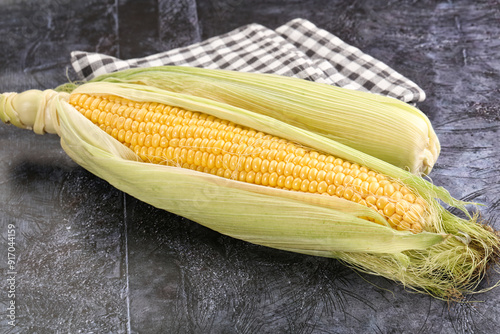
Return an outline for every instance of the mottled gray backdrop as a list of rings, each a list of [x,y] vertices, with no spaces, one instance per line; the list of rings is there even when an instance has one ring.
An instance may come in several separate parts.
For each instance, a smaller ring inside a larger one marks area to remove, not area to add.
[[[121,193],[76,165],[62,152],[56,135],[40,136],[0,123],[0,331],[7,333],[481,333],[495,333],[500,321],[500,289],[470,298],[482,302],[456,305],[404,291],[398,284],[381,278],[358,274],[335,261],[272,250],[228,238],[177,216],[158,210]],[[124,59],[142,56],[191,44],[255,21],[272,29],[298,17],[304,18],[386,63],[421,86],[427,92],[427,100],[418,105],[430,118],[442,143],[442,155],[430,177],[435,183],[447,187],[454,196],[484,204],[480,214],[500,229],[500,145],[500,1],[381,1],[316,0],[312,1],[186,0],[0,0],[0,91],[52,88],[74,77],[69,65],[69,52],[76,49],[101,52]],[[9,326],[8,239],[9,224],[16,229],[15,327]],[[500,279],[500,275],[491,273],[490,283]]]

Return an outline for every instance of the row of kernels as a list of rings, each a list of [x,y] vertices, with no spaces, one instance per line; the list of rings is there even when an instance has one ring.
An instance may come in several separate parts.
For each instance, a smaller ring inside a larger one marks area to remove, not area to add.
[[[82,94],[75,103],[75,99],[78,95],[71,96],[70,100],[92,114],[85,114],[88,118],[97,123],[101,111],[110,112],[116,117],[120,117],[131,118],[132,121],[158,123],[171,125],[186,124],[195,124],[216,127],[225,126],[231,122],[219,121],[215,117],[171,107],[158,104],[152,109],[150,103],[126,103],[122,100],[109,97],[109,99],[97,97],[95,98]],[[102,118],[98,123],[102,123]]]
[[[170,107],[155,103],[146,103],[130,102],[114,96],[109,96],[109,100],[105,98],[95,97],[91,97],[85,94],[79,95],[72,95],[69,100],[85,109],[84,115],[94,122],[108,126],[116,126],[108,117],[113,117],[115,120],[124,117],[130,117],[132,122],[145,122],[160,123],[164,125],[197,125],[205,128],[230,129],[234,130],[234,134],[238,134],[237,140],[243,137],[254,138],[252,139],[267,137],[262,133],[251,129],[247,129],[237,126],[231,122],[217,119],[213,116],[195,112],[187,111],[174,107]],[[106,114],[110,111],[114,113],[111,115]],[[104,120],[105,116],[109,119]],[[104,114],[101,110],[106,111]]]

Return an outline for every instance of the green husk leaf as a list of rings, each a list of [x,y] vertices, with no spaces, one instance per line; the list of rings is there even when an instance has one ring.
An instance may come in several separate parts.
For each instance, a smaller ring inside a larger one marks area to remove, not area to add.
[[[203,97],[262,114],[331,139],[417,174],[430,172],[439,154],[440,148],[439,141],[428,118],[415,107],[396,99],[379,95],[310,82],[305,80],[269,74],[246,73],[181,66],[163,66],[132,69],[104,75],[94,79],[93,82],[109,82],[134,83],[157,87],[169,91]]]

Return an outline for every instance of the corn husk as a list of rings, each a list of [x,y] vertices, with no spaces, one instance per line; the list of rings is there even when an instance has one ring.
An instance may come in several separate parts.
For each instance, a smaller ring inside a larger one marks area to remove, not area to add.
[[[312,82],[304,80],[269,74],[247,73],[180,66],[164,66],[128,70],[101,76],[92,81],[97,82],[111,82],[134,83],[157,87],[168,91],[203,97],[265,115],[336,141],[402,168],[416,174],[428,174],[432,169],[440,153],[440,143],[428,118],[417,108],[394,98]]]
[[[361,205],[332,197],[301,193],[248,184],[190,170],[142,162],[134,153],[93,124],[67,103],[66,92],[47,100],[45,92],[15,95],[5,95],[0,98],[0,114],[4,120],[30,129],[32,119],[58,120],[50,126],[60,135],[62,147],[74,161],[119,189],[149,204],[185,217],[226,235],[253,243],[278,249],[312,255],[336,258],[359,270],[398,281],[408,288],[444,299],[459,298],[466,294],[475,292],[489,265],[497,256],[499,242],[497,236],[489,229],[477,223],[474,217],[460,218],[446,211],[439,203],[443,202],[467,212],[464,203],[455,199],[442,187],[438,187],[407,171],[315,132],[304,129],[263,114],[202,97],[167,91],[151,86],[123,83],[95,82],[81,85],[74,92],[93,94],[111,94],[137,101],[157,102],[202,112],[297,142],[310,147],[363,165],[401,181],[418,193],[428,202],[432,212],[426,231],[418,234],[393,230],[379,214]],[[15,114],[14,104],[29,110],[34,108],[46,114],[21,118]],[[46,100],[50,102],[42,108],[38,104]],[[373,222],[360,217],[373,218]]]

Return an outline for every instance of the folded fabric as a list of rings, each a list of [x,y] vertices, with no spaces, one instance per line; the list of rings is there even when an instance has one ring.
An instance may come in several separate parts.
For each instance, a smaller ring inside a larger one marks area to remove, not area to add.
[[[249,72],[271,73],[299,78],[394,97],[410,104],[425,100],[425,93],[419,86],[382,62],[343,41],[329,32],[319,28],[310,22],[301,18],[295,19],[276,29],[272,30],[258,24],[252,24],[244,26],[225,34],[211,38],[199,43],[140,58],[124,60],[104,54],[80,51],[71,52],[72,67],[83,80],[89,80],[99,75],[129,68],[168,65],[191,66]]]

